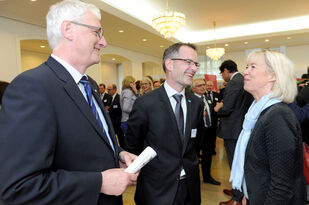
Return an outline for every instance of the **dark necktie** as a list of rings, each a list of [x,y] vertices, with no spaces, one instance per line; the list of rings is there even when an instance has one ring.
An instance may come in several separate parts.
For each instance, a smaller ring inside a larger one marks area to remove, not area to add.
[[[207,95],[210,100],[213,101],[212,99],[211,92],[207,92]]]
[[[89,82],[86,76],[83,76],[80,81],[84,86],[88,103],[94,115],[103,131],[104,135],[108,141],[109,143],[112,147],[114,150],[111,139],[108,136],[105,130],[101,120],[95,106],[94,101],[96,99],[93,99],[91,87]]]
[[[208,102],[207,104],[207,99],[206,100],[204,96],[202,96],[202,98],[204,102],[205,106],[204,104],[204,111],[206,111],[205,121],[206,127],[210,127],[211,126],[210,115],[209,111],[210,113],[210,109],[209,109],[207,109],[207,105],[208,105],[208,108],[209,108]]]
[[[178,129],[182,139],[183,139],[184,135],[184,119],[183,112],[181,104],[182,94],[177,94],[173,95],[173,96],[177,103],[176,102],[175,112],[175,116],[177,121]]]

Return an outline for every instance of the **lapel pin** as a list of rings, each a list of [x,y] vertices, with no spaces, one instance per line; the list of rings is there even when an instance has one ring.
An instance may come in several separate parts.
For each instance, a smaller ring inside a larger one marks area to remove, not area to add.
[[[191,103],[191,100],[190,99],[186,100],[189,102],[187,103]]]

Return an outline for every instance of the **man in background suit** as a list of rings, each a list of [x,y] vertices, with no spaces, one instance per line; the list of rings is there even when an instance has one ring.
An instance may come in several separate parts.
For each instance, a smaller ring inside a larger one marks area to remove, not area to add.
[[[192,89],[196,96],[200,98],[203,102],[204,106],[203,119],[204,117],[204,132],[199,132],[204,134],[199,138],[201,138],[201,142],[197,142],[196,146],[197,150],[198,154],[202,148],[202,170],[203,180],[205,183],[209,183],[215,185],[220,185],[221,183],[212,178],[211,174],[212,154],[213,148],[211,136],[213,131],[213,117],[212,117],[214,112],[213,105],[210,99],[207,99],[205,95],[205,90],[206,84],[204,79],[194,79],[194,80],[192,84]]]
[[[220,69],[222,77],[227,83],[224,94],[223,99],[223,103],[217,103],[215,110],[220,118],[220,122],[218,130],[218,136],[224,139],[224,144],[226,151],[230,168],[232,164],[236,143],[240,133],[242,129],[242,125],[245,115],[253,100],[252,96],[244,90],[244,79],[242,75],[238,72],[237,65],[234,61],[230,60],[226,60],[221,64]],[[220,202],[220,205],[240,205],[243,197],[243,193],[238,190],[226,190],[225,188],[224,193],[234,196],[231,200],[224,202]]]
[[[210,146],[211,152],[214,156],[216,153],[215,149],[216,147],[216,140],[218,124],[218,117],[217,112],[212,112],[212,124],[210,134]],[[206,99],[211,101],[212,105],[212,107],[215,107],[218,102],[220,102],[220,100],[219,93],[216,92],[212,89],[214,89],[214,85],[213,81],[208,80],[207,82],[206,80],[206,94],[205,92]]]
[[[195,140],[198,135],[197,133],[203,126],[203,103],[191,92],[185,94],[185,87],[192,84],[192,80],[198,68],[196,48],[193,44],[176,43],[165,50],[163,57],[163,68],[166,74],[166,81],[162,86],[137,99],[130,114],[128,122],[128,128],[125,139],[128,150],[139,154],[145,147],[150,146],[156,151],[157,156],[143,168],[142,168],[138,179],[136,188],[135,201],[137,205],[186,205],[184,204],[196,205],[200,205],[200,184],[198,160],[194,145]]]
[[[106,88],[105,84],[102,83],[100,84],[99,85],[100,98],[106,108],[108,106],[109,108],[112,100],[112,99],[111,95],[105,92],[105,88]]]
[[[3,97],[3,106],[0,112],[0,195],[5,204],[23,204],[40,205],[44,204],[59,205],[97,205],[122,205],[121,195],[129,185],[136,181],[138,175],[126,173],[124,169],[137,157],[118,147],[111,121],[100,99],[97,83],[84,73],[88,67],[100,61],[100,49],[107,45],[102,33],[100,22],[100,10],[93,5],[76,0],[66,0],[57,3],[51,7],[47,15],[47,34],[52,53],[48,60],[36,68],[25,72],[16,77],[11,83]]]
[[[121,128],[121,123],[122,111],[120,105],[120,96],[117,92],[117,86],[114,84],[109,84],[107,87],[108,94],[111,96],[112,100],[110,106],[107,106],[107,109],[109,112],[110,117],[116,134],[118,138],[119,143],[122,148],[124,148],[124,134]]]

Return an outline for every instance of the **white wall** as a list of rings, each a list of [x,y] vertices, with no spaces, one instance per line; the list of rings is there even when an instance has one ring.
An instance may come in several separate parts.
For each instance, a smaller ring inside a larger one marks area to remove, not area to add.
[[[300,46],[286,47],[286,54],[289,59],[294,63],[295,67],[296,78],[297,77],[301,77],[302,73],[307,73],[307,68],[309,65],[309,45],[304,45]],[[236,62],[238,66],[239,72],[243,72],[246,66],[246,58],[245,51],[243,52],[234,52],[226,53],[224,58],[225,60],[230,59]]]
[[[21,50],[21,57],[22,71],[25,71],[34,68],[38,66],[48,59],[49,55],[49,54],[34,52],[29,51],[25,50]]]
[[[45,39],[46,34],[45,29],[40,27],[19,22],[12,20],[6,18],[0,17],[0,74],[0,80],[8,81],[9,82],[17,75],[22,72],[20,53],[20,40],[27,39]]]
[[[119,71],[118,73],[118,68],[117,64],[111,63],[105,63],[107,62],[103,63],[101,67],[102,71],[102,80],[101,82],[97,82],[99,85],[99,83],[103,83],[107,86],[109,84],[113,83],[117,85],[117,88],[119,88],[118,77]]]

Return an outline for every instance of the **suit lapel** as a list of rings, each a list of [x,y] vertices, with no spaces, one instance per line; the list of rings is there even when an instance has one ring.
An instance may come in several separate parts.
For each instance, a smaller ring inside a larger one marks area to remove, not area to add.
[[[172,129],[177,131],[179,138],[178,136],[177,140],[176,140],[180,147],[181,146],[182,148],[183,143],[181,139],[180,132],[179,134],[176,118],[174,112],[171,105],[170,100],[168,97],[166,92],[164,86],[161,86],[157,89],[159,89],[161,97],[160,96],[160,101],[162,109],[163,112],[166,113],[171,123],[171,126],[174,128]]]
[[[59,79],[63,81],[64,83],[63,87],[67,93],[83,114],[94,128],[102,139],[107,143],[109,144],[109,142],[105,138],[99,124],[91,110],[83,95],[72,77],[64,67],[54,59],[50,57],[47,62],[47,66],[57,75]]]
[[[192,122],[192,109],[191,96],[187,93],[184,94],[186,95],[185,99],[186,97],[187,112],[185,128],[185,133],[183,147],[183,153],[182,151],[183,155],[186,149],[187,145],[187,144],[191,136],[191,127],[190,122]]]
[[[97,89],[95,89],[93,88],[97,86],[95,86],[93,81],[91,79],[90,82],[92,90],[92,93],[96,100],[101,110],[106,122],[108,127],[109,135],[113,143],[113,146],[116,147],[115,144],[115,140],[113,136],[115,136],[115,134],[113,130],[112,123],[110,119],[109,114],[106,112],[105,107],[103,103],[100,99],[100,94],[99,94]],[[106,138],[105,136],[104,139],[108,144],[110,144]],[[116,153],[116,150],[115,151]]]

